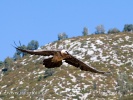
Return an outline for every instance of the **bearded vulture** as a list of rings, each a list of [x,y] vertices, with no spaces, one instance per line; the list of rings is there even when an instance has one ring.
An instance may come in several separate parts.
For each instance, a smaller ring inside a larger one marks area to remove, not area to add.
[[[81,69],[81,70],[88,71],[95,73],[105,74],[110,72],[108,72],[100,71],[90,66],[89,66],[80,60],[76,58],[70,54],[65,50],[30,50],[22,49],[18,47],[15,47],[16,49],[22,52],[23,52],[33,55],[49,56],[51,55],[54,56],[47,59],[44,59],[43,62],[43,66],[44,64],[46,68],[50,68],[59,67],[62,65],[62,60],[63,60],[67,63]]]

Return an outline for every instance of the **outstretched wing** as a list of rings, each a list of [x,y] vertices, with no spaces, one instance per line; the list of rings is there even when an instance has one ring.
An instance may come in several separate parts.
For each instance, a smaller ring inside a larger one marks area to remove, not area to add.
[[[93,67],[89,66],[83,62],[69,54],[71,56],[68,58],[64,59],[66,63],[67,63],[76,67],[80,68],[81,70],[88,71],[96,73],[99,73],[104,74],[109,72],[100,71],[96,69]]]
[[[18,48],[20,47],[15,47],[16,49],[22,52],[25,52],[32,55],[37,55],[48,56],[53,55],[57,52],[61,51],[59,50],[55,51],[51,50],[29,50]]]

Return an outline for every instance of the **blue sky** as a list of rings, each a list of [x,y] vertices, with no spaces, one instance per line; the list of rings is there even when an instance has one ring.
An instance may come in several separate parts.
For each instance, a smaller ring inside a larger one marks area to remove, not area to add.
[[[15,50],[11,45],[15,41],[17,42],[16,43],[20,40],[22,44],[28,45],[27,44],[32,40],[37,40],[41,46],[58,39],[57,36],[59,33],[66,32],[67,36],[69,37],[78,36],[82,35],[83,27],[87,27],[89,31],[89,33],[94,33],[95,31],[95,27],[100,24],[104,25],[106,31],[111,28],[117,27],[120,30],[122,30],[125,24],[133,24],[133,12],[132,14],[133,6],[133,0],[0,0],[0,33],[1,37],[0,42],[0,60],[2,61],[7,57],[13,57]]]

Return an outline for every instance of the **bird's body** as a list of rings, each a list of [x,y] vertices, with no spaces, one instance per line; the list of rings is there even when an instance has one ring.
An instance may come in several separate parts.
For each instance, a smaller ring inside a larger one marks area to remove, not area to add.
[[[76,67],[81,69],[81,70],[94,72],[95,73],[99,73],[104,74],[107,72],[101,71],[100,71],[90,66],[89,66],[80,60],[76,58],[70,54],[65,50],[27,50],[16,47],[15,47],[16,49],[22,52],[25,52],[30,54],[33,55],[49,56],[52,55],[53,57],[46,59],[43,60],[43,66],[44,64],[46,68],[50,68],[59,67],[62,65],[62,60],[65,60],[65,62]]]
[[[69,57],[70,56],[62,52],[55,52],[53,56],[52,62],[56,62],[61,61],[64,59]]]

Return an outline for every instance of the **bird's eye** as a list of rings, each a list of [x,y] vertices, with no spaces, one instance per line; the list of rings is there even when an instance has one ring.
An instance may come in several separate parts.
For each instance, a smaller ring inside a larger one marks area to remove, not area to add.
[[[67,50],[66,53],[67,54],[68,54]]]

